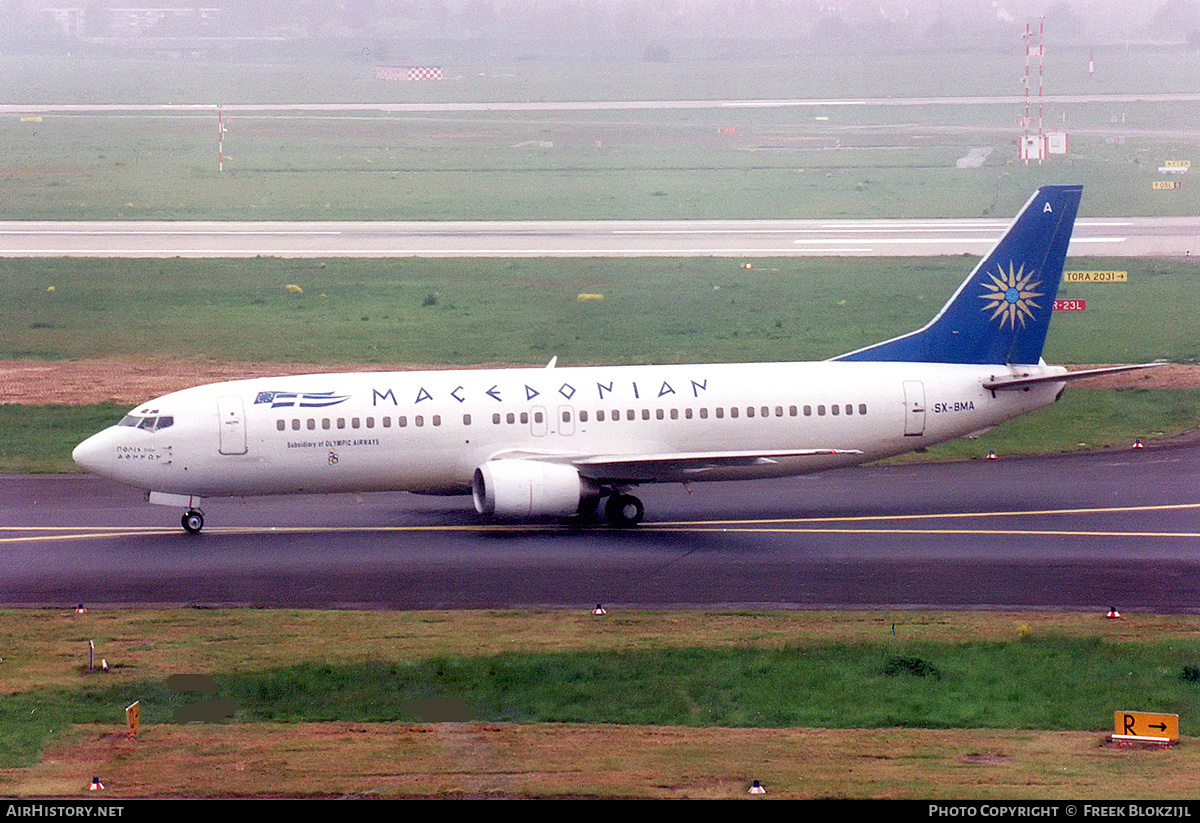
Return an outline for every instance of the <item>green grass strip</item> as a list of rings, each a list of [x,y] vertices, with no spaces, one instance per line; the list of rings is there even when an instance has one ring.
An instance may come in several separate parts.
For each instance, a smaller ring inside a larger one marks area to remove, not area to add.
[[[932,318],[975,264],[974,256],[922,258],[788,258],[755,260],[751,270],[730,259],[310,260],[52,260],[0,259],[0,286],[10,298],[0,304],[0,358],[65,359],[127,357],[190,361],[211,359],[274,362],[448,364],[504,363],[542,365],[557,354],[559,364],[750,362],[825,359],[919,327]],[[1194,289],[1194,265],[1178,260],[1078,258],[1070,261],[1072,270],[1128,270],[1127,284],[1063,286],[1059,296],[1087,300],[1087,312],[1064,313],[1051,324],[1045,356],[1049,363],[1139,362],[1162,357],[1180,362],[1200,361],[1200,315],[1181,297]],[[602,299],[580,301],[580,294],[602,295]]]
[[[1109,726],[1114,709],[1130,708],[1181,714],[1181,734],[1196,734],[1200,684],[1187,676],[1200,662],[1200,640],[1182,639],[1153,643],[1115,643],[1095,638],[1027,637],[999,642],[879,644],[865,643],[773,648],[675,648],[647,651],[592,651],[553,653],[510,653],[480,657],[437,657],[417,662],[373,661],[346,665],[305,663],[266,671],[216,675],[217,695],[172,691],[164,681],[135,681],[105,688],[39,690],[0,698],[0,768],[31,763],[50,734],[72,723],[123,723],[125,706],[140,699],[144,723],[170,723],[180,708],[209,699],[232,700],[237,707],[230,722],[419,722],[408,699],[443,698],[460,700],[483,722],[563,722],[734,727],[919,728],[1021,728],[1051,730],[1100,730]]]

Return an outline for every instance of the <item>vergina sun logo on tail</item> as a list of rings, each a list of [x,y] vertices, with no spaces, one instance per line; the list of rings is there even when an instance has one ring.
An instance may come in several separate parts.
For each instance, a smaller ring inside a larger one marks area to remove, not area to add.
[[[1024,328],[1026,319],[1033,320],[1035,309],[1043,308],[1035,299],[1044,296],[1044,292],[1034,290],[1041,285],[1041,281],[1032,279],[1037,275],[1036,270],[1025,273],[1023,264],[1016,270],[1010,261],[1007,272],[1000,268],[997,274],[987,273],[993,284],[983,283],[984,294],[980,295],[980,299],[990,301],[981,310],[985,312],[992,311],[988,321],[999,319],[1000,328],[1007,326],[1015,328],[1018,321]]]

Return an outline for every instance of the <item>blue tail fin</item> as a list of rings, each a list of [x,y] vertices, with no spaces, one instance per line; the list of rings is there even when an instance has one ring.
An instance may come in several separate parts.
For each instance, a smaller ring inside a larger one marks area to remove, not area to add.
[[[1079,185],[1043,186],[1033,195],[996,246],[984,257],[934,319],[920,330],[834,358],[840,361],[885,361],[984,364],[1038,364],[1041,356],[1082,191]]]

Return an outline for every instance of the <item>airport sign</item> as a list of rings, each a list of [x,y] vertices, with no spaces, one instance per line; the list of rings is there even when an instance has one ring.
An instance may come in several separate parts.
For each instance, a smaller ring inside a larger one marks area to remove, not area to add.
[[[1115,711],[1114,716],[1114,737],[1125,738],[1144,738],[1177,742],[1179,738],[1179,716],[1175,714],[1168,714],[1131,711]]]
[[[1064,271],[1063,276],[1063,283],[1123,283],[1128,282],[1128,271]]]

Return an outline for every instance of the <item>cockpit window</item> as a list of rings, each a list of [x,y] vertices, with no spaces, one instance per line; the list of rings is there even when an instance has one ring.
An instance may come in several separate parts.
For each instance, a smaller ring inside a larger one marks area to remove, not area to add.
[[[124,417],[118,425],[124,427],[134,427],[146,431],[158,431],[173,425],[173,416],[144,416],[131,414]]]

